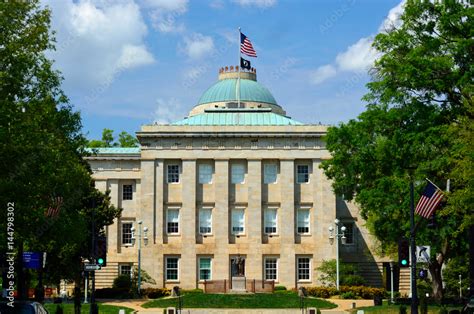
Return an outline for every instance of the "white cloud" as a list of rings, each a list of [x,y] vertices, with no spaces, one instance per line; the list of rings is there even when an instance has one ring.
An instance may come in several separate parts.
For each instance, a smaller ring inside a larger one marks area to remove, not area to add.
[[[314,71],[311,74],[311,78],[310,76],[311,83],[315,84],[315,85],[319,84],[336,75],[337,71],[335,67],[331,65],[325,65],[318,68]]]
[[[219,9],[223,9],[225,5],[224,6],[224,1],[222,0],[212,0],[209,5],[210,5],[211,8],[221,10]]]
[[[121,55],[117,63],[117,66],[124,69],[133,68],[149,64],[154,62],[153,56],[149,53],[144,45],[125,45],[122,49]]]
[[[374,48],[372,48],[373,39],[371,36],[362,38],[354,44],[350,46],[343,52],[338,54],[335,61],[337,66],[339,70],[344,71],[363,71],[370,67],[374,62],[376,60],[377,54]]]
[[[184,52],[189,58],[194,59],[199,59],[211,53],[214,49],[214,42],[211,36],[205,36],[199,33],[195,33],[189,36],[185,36],[183,40],[183,44],[180,46],[180,50]]]
[[[391,29],[395,27],[396,28],[400,26],[401,26],[402,22],[400,18],[401,14],[402,14],[404,9],[403,6],[404,6],[406,1],[402,0],[399,4],[390,10],[386,18],[382,23],[379,28],[378,32],[386,32]]]
[[[319,84],[343,72],[367,72],[379,56],[379,54],[372,46],[374,35],[361,38],[355,43],[347,47],[345,51],[338,53],[333,63],[321,66],[315,70],[310,72],[310,82],[315,85]],[[403,6],[406,0],[402,0],[398,5],[391,9],[386,17],[379,27],[378,32],[385,32],[395,27],[399,27],[401,24],[400,16],[403,12]]]
[[[156,109],[154,115],[154,123],[159,124],[168,124],[184,118],[185,114],[183,111],[183,107],[181,103],[175,98],[173,98],[166,100],[162,98],[158,98],[156,101]]]
[[[188,4],[188,0],[146,0],[145,3],[149,6],[158,9],[166,11],[186,11],[187,6]]]
[[[154,59],[153,55],[149,52],[144,43],[144,39],[147,33],[147,28],[141,15],[139,7],[133,1],[113,2],[103,6],[90,1],[83,1],[75,2],[71,0],[65,1],[48,1],[43,3],[52,8],[52,27],[56,32],[57,44],[56,51],[50,52],[50,57],[56,61],[55,65],[64,75],[66,84],[75,87],[91,87],[99,85],[108,86],[121,71],[153,63]]]
[[[253,6],[263,8],[268,8],[273,6],[276,5],[277,1],[278,0],[233,0],[233,2],[241,6],[248,7]]]
[[[184,32],[186,28],[184,24],[177,21],[178,18],[187,12],[188,0],[146,0],[146,5],[152,10],[149,14],[152,22],[153,27],[159,31],[165,33],[180,33]]]

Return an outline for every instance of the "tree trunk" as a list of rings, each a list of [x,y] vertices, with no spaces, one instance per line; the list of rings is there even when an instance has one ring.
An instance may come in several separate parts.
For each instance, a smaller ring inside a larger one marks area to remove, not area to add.
[[[441,268],[442,264],[440,264],[435,260],[430,264],[429,269],[432,279],[432,281],[433,297],[440,302],[443,297],[443,288],[442,283]]]
[[[437,254],[436,258],[432,260],[429,266],[429,270],[432,278],[432,282],[433,296],[436,300],[441,301],[444,295],[443,288],[443,284],[441,272],[442,267],[445,259],[446,253],[449,247],[449,242],[445,241],[441,249],[441,253]]]
[[[78,273],[75,280],[74,281],[75,285],[74,292],[74,306],[75,314],[80,314],[81,312],[81,289],[82,279],[80,273]]]

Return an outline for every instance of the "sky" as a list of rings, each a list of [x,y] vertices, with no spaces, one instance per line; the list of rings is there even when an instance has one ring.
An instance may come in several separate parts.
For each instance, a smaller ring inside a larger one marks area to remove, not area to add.
[[[258,81],[268,88],[290,117],[304,123],[319,123],[333,125],[353,119],[366,108],[361,98],[367,91],[366,84],[371,80],[368,71],[379,54],[370,47],[375,35],[397,25],[402,8],[401,0],[138,0],[42,0],[42,4],[50,8],[52,13],[52,28],[55,32],[56,50],[47,53],[64,78],[63,88],[75,109],[81,112],[84,132],[88,138],[100,139],[103,128],[113,129],[116,135],[123,130],[134,134],[144,124],[172,122],[184,118],[206,90],[217,81],[218,69],[223,66],[237,65],[239,61],[239,27],[251,41],[257,53],[258,58],[248,58],[256,69]]]

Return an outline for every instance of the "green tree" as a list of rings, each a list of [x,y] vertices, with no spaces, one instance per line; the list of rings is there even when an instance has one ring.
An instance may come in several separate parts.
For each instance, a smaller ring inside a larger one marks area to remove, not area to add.
[[[355,264],[345,263],[340,261],[339,265],[340,285],[354,286],[361,285],[365,284],[365,280],[358,273],[358,269]],[[323,260],[321,265],[317,269],[320,273],[319,279],[325,286],[334,287],[336,286],[336,281],[337,277],[336,270],[336,258],[331,260]]]
[[[110,129],[104,128],[102,135],[102,140],[90,140],[88,143],[88,147],[92,148],[109,147],[138,147],[138,141],[135,137],[124,131],[120,133],[118,138],[118,142],[115,142],[115,139],[113,135],[114,131]]]
[[[137,138],[124,131],[122,131],[119,135],[118,142],[119,140],[119,146],[122,147],[136,147],[138,146],[138,142]]]
[[[468,201],[472,199],[472,148],[472,144],[465,139],[472,139],[472,116],[473,42],[473,9],[460,2],[430,2],[406,1],[401,25],[375,37],[374,46],[381,54],[371,72],[372,80],[368,85],[369,91],[364,99],[369,103],[365,111],[356,119],[329,129],[327,137],[327,147],[334,158],[323,162],[322,166],[327,176],[332,179],[334,190],[348,200],[355,199],[370,230],[380,241],[385,252],[393,252],[398,239],[409,234],[409,182],[414,181],[419,183],[416,188],[419,193],[424,186],[424,178],[429,178],[443,188],[447,179],[452,178],[452,194],[448,194],[447,205],[438,212],[438,229],[428,229],[422,222],[417,235],[418,243],[431,245],[434,252],[429,270],[433,279],[434,297],[441,298],[443,294],[442,288],[441,267],[445,261],[466,249],[467,230],[472,224],[472,216]],[[466,138],[462,139],[452,134],[465,134]],[[458,195],[456,199],[450,195]]]
[[[80,261],[76,257],[69,265],[60,265],[61,260],[82,254],[85,244],[89,242],[88,223],[90,216],[84,205],[84,200],[94,196],[98,193],[92,185],[91,172],[88,165],[83,159],[86,140],[81,132],[81,121],[79,113],[74,111],[67,98],[61,89],[61,75],[52,68],[52,61],[46,58],[45,51],[54,49],[54,39],[49,31],[50,23],[50,11],[40,7],[39,1],[9,1],[0,3],[0,120],[0,202],[5,209],[8,203],[14,203],[14,245],[20,266],[22,253],[26,249],[33,251],[44,251],[48,253],[47,266],[53,269],[64,271],[71,269],[78,269]],[[20,267],[17,267],[17,280],[20,297],[24,294],[26,280]],[[98,222],[97,226],[102,227],[117,215],[118,210],[109,205],[104,214],[110,214],[109,218]],[[0,236],[0,252],[5,252],[7,248],[6,233],[2,232]],[[7,211],[2,209],[0,220],[1,229],[6,231]],[[54,207],[58,211],[53,214],[47,210]]]

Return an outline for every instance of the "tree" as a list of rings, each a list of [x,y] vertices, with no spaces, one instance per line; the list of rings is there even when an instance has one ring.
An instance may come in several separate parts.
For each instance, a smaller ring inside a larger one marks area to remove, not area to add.
[[[135,137],[124,131],[119,134],[118,142],[114,142],[113,130],[108,129],[104,128],[102,135],[102,140],[90,140],[87,146],[91,148],[110,147],[138,147],[138,141]]]
[[[122,147],[137,147],[138,145],[138,140],[133,136],[124,131],[122,131],[119,135],[119,146]]]
[[[365,284],[365,280],[358,273],[358,268],[353,264],[348,263],[344,263],[340,261],[339,266],[340,284],[348,286],[357,286]],[[336,286],[337,275],[336,272],[337,268],[336,263],[336,258],[331,260],[323,260],[321,265],[316,269],[321,273],[319,279],[325,286],[334,287]]]
[[[90,168],[84,158],[86,140],[81,132],[81,119],[79,113],[74,111],[67,98],[61,89],[61,75],[52,68],[52,61],[46,58],[45,51],[54,49],[54,39],[49,31],[50,23],[50,11],[40,7],[39,1],[10,1],[0,3],[0,27],[2,31],[0,37],[0,157],[0,201],[2,205],[13,204],[14,212],[14,247],[18,257],[17,274],[18,292],[24,297],[26,279],[22,269],[22,252],[26,249],[33,251],[44,251],[48,253],[48,267],[55,269],[61,267],[64,272],[70,269],[77,269],[80,261],[76,260],[65,267],[60,264],[61,258],[80,254],[85,243],[90,243],[87,230],[89,217],[84,207],[84,199],[92,197],[98,193],[92,185]],[[0,252],[8,251],[6,235],[4,231],[0,235]],[[1,210],[0,225],[2,230],[6,230],[7,210]],[[104,213],[110,214],[105,223],[117,216],[117,209],[110,206]]]
[[[355,199],[370,230],[380,241],[385,252],[393,252],[398,239],[409,234],[409,181],[419,183],[416,188],[419,193],[424,186],[424,178],[429,178],[443,188],[447,179],[452,178],[452,194],[448,193],[447,204],[438,211],[438,229],[428,229],[423,221],[418,230],[417,243],[430,244],[436,255],[432,257],[430,269],[435,297],[441,298],[443,294],[442,288],[441,267],[446,260],[466,250],[467,229],[473,224],[470,208],[472,201],[472,141],[472,127],[473,31],[473,9],[460,2],[428,2],[408,1],[401,16],[402,24],[376,36],[373,46],[382,54],[371,71],[372,80],[368,85],[369,92],[364,98],[368,103],[366,110],[356,119],[329,129],[327,137],[327,147],[334,158],[323,162],[322,166],[327,176],[333,180],[333,189],[347,200]],[[461,139],[456,136],[462,133],[465,137]]]

